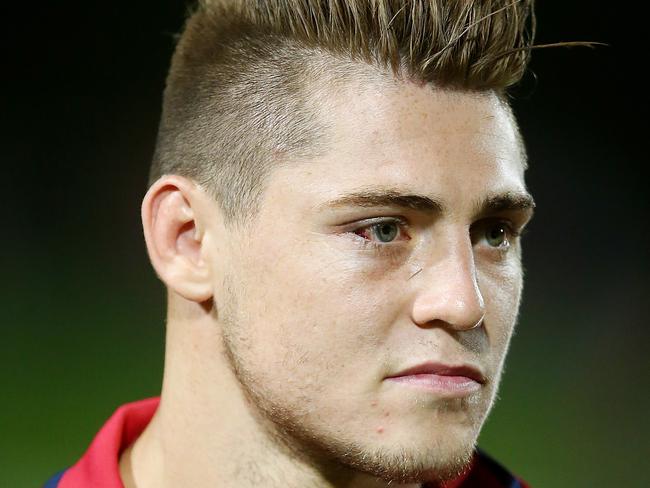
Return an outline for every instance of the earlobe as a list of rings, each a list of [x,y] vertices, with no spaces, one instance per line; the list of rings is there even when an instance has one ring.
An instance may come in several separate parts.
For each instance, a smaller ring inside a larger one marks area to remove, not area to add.
[[[211,276],[209,262],[205,259],[204,238],[204,231],[201,227],[195,208],[198,194],[196,185],[190,180],[176,175],[167,175],[162,177],[152,185],[143,199],[141,215],[146,244],[151,263],[160,279],[172,290],[189,300],[197,302],[204,302],[212,297]]]

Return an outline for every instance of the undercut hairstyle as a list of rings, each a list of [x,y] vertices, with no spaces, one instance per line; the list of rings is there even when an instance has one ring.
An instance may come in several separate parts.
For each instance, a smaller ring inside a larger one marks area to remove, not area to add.
[[[164,93],[162,117],[148,184],[152,184],[163,174],[177,174],[193,179],[219,203],[227,223],[242,223],[257,213],[268,174],[277,165],[310,159],[326,153],[328,146],[327,98],[337,87],[352,80],[362,84],[408,81],[443,89],[495,93],[504,100],[508,89],[522,78],[527,66],[534,35],[533,0],[203,0],[190,13],[175,50]]]

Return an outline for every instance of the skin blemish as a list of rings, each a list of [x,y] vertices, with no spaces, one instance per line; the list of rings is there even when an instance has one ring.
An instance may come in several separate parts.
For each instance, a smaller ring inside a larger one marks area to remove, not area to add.
[[[379,426],[378,428],[377,426],[377,430],[376,428],[377,433],[382,434],[384,432],[384,428],[383,426]]]
[[[372,403],[371,401],[371,406],[374,407],[375,407],[379,404],[378,403],[377,401],[373,401]]]
[[[390,416],[390,412],[389,411],[385,411],[387,412],[384,412],[384,417],[388,417]]]

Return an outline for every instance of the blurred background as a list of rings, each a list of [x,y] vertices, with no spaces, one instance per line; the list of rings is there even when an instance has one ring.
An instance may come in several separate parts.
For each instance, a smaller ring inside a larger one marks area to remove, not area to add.
[[[0,487],[34,487],[79,458],[100,426],[120,404],[158,394],[162,377],[165,299],[163,288],[149,266],[138,215],[155,138],[166,69],[187,7],[183,1],[60,2],[15,4],[2,20],[1,146],[3,215],[0,344]],[[610,47],[553,49],[534,52],[531,73],[516,94],[514,105],[530,152],[529,186],[538,203],[537,214],[524,241],[527,274],[524,301],[499,400],[481,435],[480,445],[535,487],[650,487],[645,469],[649,456],[650,366],[648,358],[648,264],[647,133],[647,88],[639,68],[646,61],[634,12],[619,10],[619,3],[576,0],[569,2],[538,2],[538,43],[573,40],[602,41]]]

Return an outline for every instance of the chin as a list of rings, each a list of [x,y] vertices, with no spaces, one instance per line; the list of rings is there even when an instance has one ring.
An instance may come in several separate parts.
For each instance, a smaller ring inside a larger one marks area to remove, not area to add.
[[[317,458],[326,459],[330,466],[346,467],[348,471],[365,474],[392,484],[423,483],[439,484],[457,477],[465,471],[472,461],[477,439],[477,429],[469,425],[443,426],[433,429],[420,429],[415,431],[411,428],[402,430],[398,428],[381,440],[355,435],[350,431],[326,432],[321,430],[317,436],[313,430],[306,437],[304,432],[293,432],[294,438],[301,437],[302,445],[308,445]]]
[[[418,449],[414,446],[385,448],[379,451],[367,451],[363,456],[348,457],[345,461],[350,467],[389,482],[400,484],[424,482],[431,483],[441,483],[456,478],[466,470],[470,464],[474,453],[475,444],[471,443],[467,445],[443,446],[438,447],[432,446]]]

